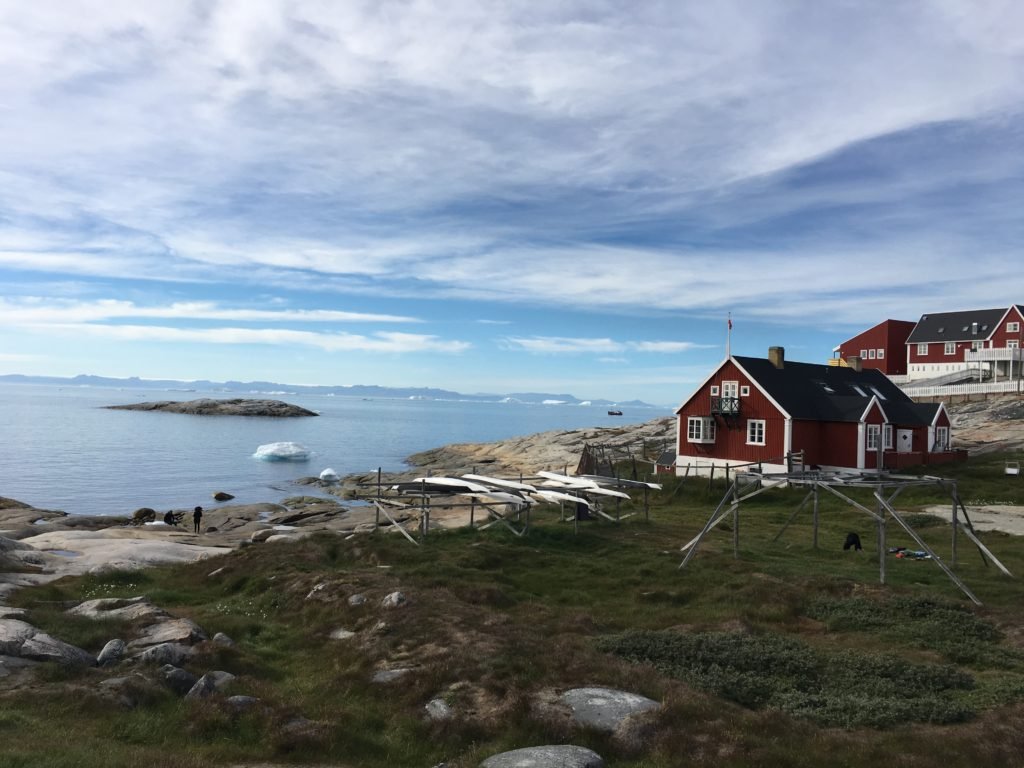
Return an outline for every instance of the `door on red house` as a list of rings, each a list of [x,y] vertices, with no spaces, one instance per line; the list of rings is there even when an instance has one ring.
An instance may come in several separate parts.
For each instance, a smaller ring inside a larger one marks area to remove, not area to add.
[[[913,436],[913,430],[907,429],[899,429],[897,432],[897,452],[912,452]]]

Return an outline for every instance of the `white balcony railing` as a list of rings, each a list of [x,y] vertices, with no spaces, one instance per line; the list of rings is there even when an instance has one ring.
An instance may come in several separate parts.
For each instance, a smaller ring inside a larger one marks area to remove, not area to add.
[[[1023,360],[1022,354],[1023,350],[1019,348],[985,348],[977,350],[966,350],[964,358],[965,362],[1011,361],[1019,362]]]

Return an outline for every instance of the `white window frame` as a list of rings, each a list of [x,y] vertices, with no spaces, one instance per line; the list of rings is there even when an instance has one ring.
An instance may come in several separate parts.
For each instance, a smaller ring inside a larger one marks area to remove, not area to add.
[[[687,422],[687,442],[693,443],[710,444],[715,442],[716,432],[716,425],[714,419],[710,417],[688,417]]]
[[[984,340],[975,340],[971,342],[972,346],[972,351],[978,351],[984,348]]]
[[[861,359],[867,359],[868,357],[868,350],[866,349],[861,349],[860,351],[860,355]]]
[[[887,450],[893,449],[894,445],[893,441],[894,433],[893,425],[889,423],[885,423],[883,426],[883,448]]]
[[[1019,348],[1019,340],[1013,339],[1009,339],[1006,343],[1006,348],[1011,349],[1015,349]]]
[[[722,381],[722,397],[729,398],[739,398],[739,381]]]
[[[741,385],[740,388],[740,397],[748,397],[750,393],[750,389],[749,385]]]
[[[935,445],[933,446],[933,450],[940,450],[948,451],[950,438],[949,433],[950,428],[947,426],[937,426],[935,432]]]
[[[1015,333],[1019,332],[1020,328],[1019,322],[1008,322],[1006,328],[1007,333]]]
[[[884,348],[880,348],[878,349],[877,350],[877,359],[881,360],[885,358],[885,350]]]
[[[766,420],[760,419],[747,419],[747,445],[755,445],[762,446],[766,445]]]
[[[866,351],[868,352],[868,356],[867,354],[868,359],[875,359],[876,355],[876,349],[872,348]]]
[[[865,443],[865,449],[868,451],[876,451],[879,443],[881,431],[881,425],[877,424],[866,424]]]
[[[710,395],[713,396],[717,396],[719,395],[720,389],[718,385],[711,385],[710,390]]]
[[[920,356],[928,356],[928,348],[929,347],[928,343],[917,343],[917,354]]]
[[[948,356],[956,354],[956,342],[954,341],[944,342],[944,355]]]

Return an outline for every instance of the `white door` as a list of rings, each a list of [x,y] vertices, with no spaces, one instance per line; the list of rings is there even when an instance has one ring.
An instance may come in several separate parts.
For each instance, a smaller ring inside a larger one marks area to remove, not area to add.
[[[913,431],[908,429],[897,429],[897,452],[912,452]]]

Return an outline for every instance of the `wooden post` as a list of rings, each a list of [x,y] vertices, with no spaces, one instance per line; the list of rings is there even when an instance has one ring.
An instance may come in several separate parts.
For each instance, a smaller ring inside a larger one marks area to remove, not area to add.
[[[712,484],[714,475],[715,466],[713,462],[710,467],[709,478],[708,488],[709,492],[712,488]]]
[[[382,494],[382,468],[378,466],[377,475],[377,499],[381,498]]]
[[[876,510],[879,517],[877,524],[877,542],[879,550],[880,584],[886,584],[886,541],[884,512],[880,498],[876,504]]]
[[[649,494],[649,488],[645,486],[644,489],[644,509],[645,521],[649,521],[649,502],[648,498]]]
[[[818,485],[815,481],[813,488],[813,547],[816,551],[819,546],[819,504]]]
[[[958,518],[959,514],[956,493],[954,490],[951,519],[952,525],[951,561],[953,566],[956,567],[958,563],[958,532],[959,522]]]
[[[476,498],[471,496],[471,502],[470,529],[474,528],[475,518],[475,510]]]
[[[733,527],[733,539],[734,559],[739,559],[739,528],[740,524],[739,509],[739,500],[734,496],[732,507]]]
[[[426,519],[427,511],[426,513],[427,497],[425,487],[426,484],[425,479],[421,481],[421,502],[420,506],[421,510],[421,514],[420,527],[421,537],[425,537]]]

